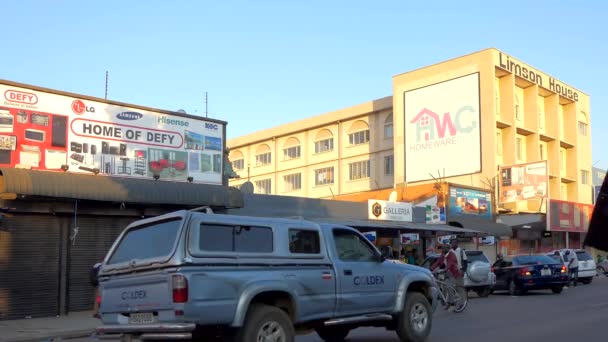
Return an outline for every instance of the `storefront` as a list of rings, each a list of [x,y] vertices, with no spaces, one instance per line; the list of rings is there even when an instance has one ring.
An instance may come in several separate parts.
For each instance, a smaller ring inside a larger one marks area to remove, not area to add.
[[[128,224],[141,218],[155,216],[172,211],[203,206],[210,206],[220,212],[226,208],[242,206],[241,192],[236,189],[218,185],[156,181],[138,179],[116,178],[91,175],[9,168],[0,170],[0,193],[1,197],[0,234],[0,320],[61,315],[76,311],[91,310],[95,292],[89,281],[89,269],[95,263],[101,261],[116,238]]]

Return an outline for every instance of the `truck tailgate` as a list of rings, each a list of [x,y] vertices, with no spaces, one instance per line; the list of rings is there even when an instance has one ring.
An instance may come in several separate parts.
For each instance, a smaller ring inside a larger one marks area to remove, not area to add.
[[[155,271],[148,274],[144,274],[140,273],[114,276],[100,283],[101,289],[101,303],[100,310],[102,314],[111,313],[132,313],[143,312],[148,313],[153,312],[157,313],[164,310],[173,310],[171,274],[164,271]]]

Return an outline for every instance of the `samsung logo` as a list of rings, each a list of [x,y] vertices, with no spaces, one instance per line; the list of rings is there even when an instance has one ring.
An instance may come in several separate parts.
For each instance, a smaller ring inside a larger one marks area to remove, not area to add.
[[[143,114],[136,112],[123,112],[116,114],[116,118],[120,119],[121,120],[135,120],[139,119],[143,117]]]

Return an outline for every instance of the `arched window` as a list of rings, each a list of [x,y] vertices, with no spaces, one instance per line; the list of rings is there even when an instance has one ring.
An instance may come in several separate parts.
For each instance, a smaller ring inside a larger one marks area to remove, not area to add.
[[[587,136],[588,134],[588,121],[587,114],[583,111],[581,111],[579,115],[578,122],[578,126],[579,134],[583,136]]]
[[[393,138],[393,113],[390,113],[386,118],[384,122],[384,139],[389,139]]]
[[[256,149],[256,166],[267,165],[271,163],[272,161],[271,155],[271,151],[270,147],[266,144],[260,144]]]
[[[301,147],[300,142],[297,138],[293,137],[289,137],[291,138],[287,139],[283,146],[284,160],[287,160],[299,158],[301,155]]]
[[[353,123],[348,131],[350,145],[356,145],[365,144],[369,142],[370,136],[369,127],[366,121],[358,120]]]
[[[315,136],[315,142],[314,140],[315,148],[315,153],[320,153],[332,151],[334,148],[334,142],[333,135],[331,131],[327,129],[320,129]]]
[[[244,156],[242,152],[238,150],[235,150],[230,152],[229,159],[231,163],[234,170],[243,170],[244,168]]]

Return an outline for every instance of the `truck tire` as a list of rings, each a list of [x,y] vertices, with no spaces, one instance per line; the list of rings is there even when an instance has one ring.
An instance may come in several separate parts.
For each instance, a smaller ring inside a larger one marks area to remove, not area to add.
[[[320,327],[315,329],[317,333],[321,339],[327,342],[340,342],[344,341],[350,332],[351,328],[345,327],[335,326],[337,327]]]
[[[295,333],[292,321],[284,311],[276,307],[262,304],[254,304],[249,309],[242,328],[238,330],[232,341],[237,342],[256,342],[262,340],[278,342],[294,342],[295,338]]]
[[[408,292],[403,311],[398,316],[397,328],[396,332],[401,342],[422,342],[426,340],[431,331],[432,323],[432,312],[431,307],[426,297],[422,294],[418,292]]]
[[[482,298],[488,297],[491,293],[491,288],[489,287],[483,287],[485,288],[477,289],[476,291],[477,295]]]

